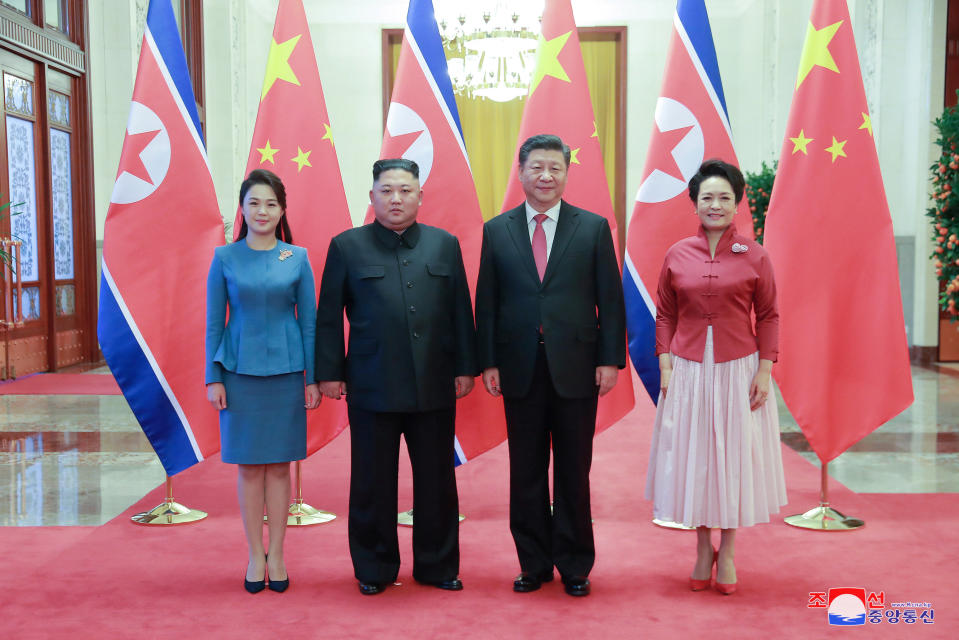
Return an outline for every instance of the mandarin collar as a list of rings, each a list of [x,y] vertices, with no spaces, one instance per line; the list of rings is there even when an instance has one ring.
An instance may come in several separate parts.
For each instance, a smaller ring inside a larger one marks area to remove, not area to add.
[[[715,256],[719,255],[730,247],[734,242],[736,235],[735,223],[731,223],[724,231],[719,240],[716,247]],[[704,227],[700,225],[697,235],[702,241],[707,253],[709,252],[709,246]]]
[[[418,222],[414,221],[410,226],[400,233],[388,229],[377,221],[375,220],[371,223],[373,228],[374,234],[381,243],[388,248],[394,250],[402,246],[414,249],[421,234],[421,230]]]

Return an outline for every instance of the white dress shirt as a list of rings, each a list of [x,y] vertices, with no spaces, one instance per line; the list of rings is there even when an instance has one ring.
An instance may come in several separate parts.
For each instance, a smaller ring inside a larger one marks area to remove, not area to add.
[[[542,223],[546,239],[546,256],[548,262],[557,225],[561,201],[553,207],[544,212],[548,216]],[[534,217],[541,212],[534,210],[527,201],[525,207],[530,241],[532,244],[532,239],[536,224]]]

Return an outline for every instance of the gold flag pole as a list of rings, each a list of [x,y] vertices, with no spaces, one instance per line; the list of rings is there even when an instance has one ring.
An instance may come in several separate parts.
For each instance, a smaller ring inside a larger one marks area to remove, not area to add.
[[[657,518],[652,518],[652,524],[663,528],[677,530],[690,531],[695,530],[695,527],[686,526],[680,523],[665,520],[661,520]]]
[[[136,514],[130,518],[134,524],[148,525],[171,525],[192,523],[206,518],[208,514],[203,511],[188,508],[174,501],[172,486],[172,478],[168,475],[166,479],[167,494],[164,502],[149,511]]]
[[[406,510],[408,511],[399,512],[397,518],[397,524],[400,526],[413,527],[413,509]],[[466,518],[465,514],[459,513],[459,522],[463,522]]]
[[[821,462],[821,488],[820,505],[809,510],[802,514],[794,515],[784,518],[785,523],[800,528],[824,531],[849,531],[859,529],[865,525],[864,520],[847,516],[832,508],[828,500],[828,463]]]
[[[289,526],[306,526],[326,523],[333,520],[338,516],[331,512],[317,509],[304,502],[302,490],[302,482],[301,461],[295,461],[295,487],[294,492],[295,496],[289,508],[289,514],[287,524]]]

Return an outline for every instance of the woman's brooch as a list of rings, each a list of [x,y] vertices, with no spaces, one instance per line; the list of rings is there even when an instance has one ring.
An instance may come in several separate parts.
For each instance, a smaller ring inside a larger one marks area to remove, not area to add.
[[[738,243],[734,243],[731,248],[733,253],[745,253],[748,249],[747,245],[742,244]]]
[[[293,255],[293,252],[290,250],[282,250],[279,254],[279,261],[283,261]]]

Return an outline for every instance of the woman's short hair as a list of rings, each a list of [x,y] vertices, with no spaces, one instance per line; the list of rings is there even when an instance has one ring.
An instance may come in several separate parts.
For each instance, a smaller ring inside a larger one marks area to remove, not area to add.
[[[287,206],[285,186],[279,176],[266,169],[254,169],[241,184],[239,194],[239,206],[242,208],[247,193],[255,185],[260,184],[270,187],[276,196],[277,201],[283,212],[275,231],[276,237],[282,241],[292,244],[292,236],[287,217]],[[246,221],[241,215],[241,225],[237,240],[245,238],[248,232]]]
[[[710,177],[721,177],[729,183],[733,191],[736,205],[742,200],[745,188],[745,180],[741,171],[735,166],[717,158],[712,158],[703,162],[696,173],[688,182],[689,196],[693,203],[697,202],[701,182]]]

